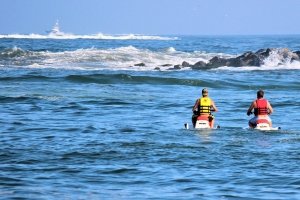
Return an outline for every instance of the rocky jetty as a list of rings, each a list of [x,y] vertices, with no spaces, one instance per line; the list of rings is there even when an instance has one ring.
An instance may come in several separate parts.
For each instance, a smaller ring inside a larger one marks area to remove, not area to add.
[[[232,58],[225,58],[217,56],[213,57],[207,62],[200,61],[194,64],[191,64],[185,61],[179,65],[174,65],[174,67],[168,69],[172,70],[179,69],[186,67],[196,70],[203,70],[212,69],[224,66],[236,67],[251,66],[261,66],[265,64],[267,60],[276,60],[273,62],[277,62],[277,65],[280,65],[295,61],[300,61],[300,51],[293,52],[287,48],[281,49],[276,49],[268,48],[266,49],[261,49],[255,52],[246,52],[239,56]]]

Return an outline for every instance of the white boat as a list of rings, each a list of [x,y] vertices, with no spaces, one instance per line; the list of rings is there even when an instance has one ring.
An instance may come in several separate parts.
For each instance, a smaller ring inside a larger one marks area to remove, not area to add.
[[[63,36],[64,34],[64,33],[60,31],[59,24],[57,20],[56,22],[52,29],[50,30],[52,31],[47,31],[48,34],[52,36]]]

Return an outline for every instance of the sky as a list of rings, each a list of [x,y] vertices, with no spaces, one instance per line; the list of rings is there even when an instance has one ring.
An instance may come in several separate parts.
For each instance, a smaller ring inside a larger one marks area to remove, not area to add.
[[[276,34],[300,34],[300,28],[299,24],[300,14],[300,0],[0,0],[0,34],[28,34],[32,33],[45,34],[47,30],[51,30],[54,23],[58,20],[62,31],[66,33],[81,34],[95,34],[99,33],[108,34],[136,34],[159,35],[253,35]]]

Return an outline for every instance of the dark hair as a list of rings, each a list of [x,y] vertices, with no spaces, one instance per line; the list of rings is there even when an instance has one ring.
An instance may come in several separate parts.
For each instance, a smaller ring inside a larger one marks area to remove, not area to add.
[[[263,90],[259,90],[258,92],[257,90],[257,98],[263,98],[264,96],[264,91]]]

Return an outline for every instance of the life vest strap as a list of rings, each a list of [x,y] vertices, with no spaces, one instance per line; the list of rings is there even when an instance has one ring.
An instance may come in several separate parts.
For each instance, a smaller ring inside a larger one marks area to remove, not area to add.
[[[268,114],[268,109],[266,108],[257,108],[257,111],[258,115],[264,115]]]
[[[199,110],[200,114],[202,113],[206,113],[210,114],[211,112],[211,106],[199,106]]]
[[[266,115],[268,114],[267,101],[264,99],[260,100],[256,100],[257,108],[254,109],[254,114],[257,115]]]
[[[211,112],[211,99],[208,97],[203,97],[199,99],[198,110],[200,115],[203,114],[210,114]]]

